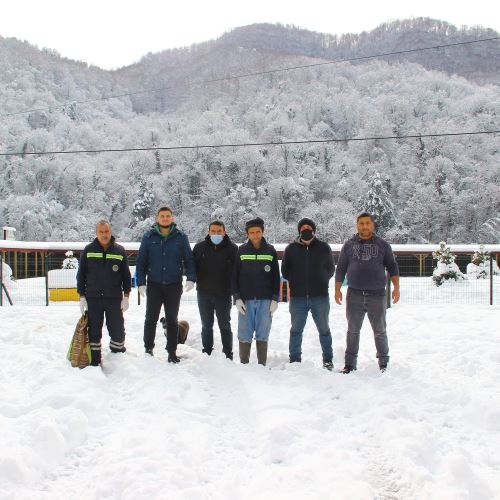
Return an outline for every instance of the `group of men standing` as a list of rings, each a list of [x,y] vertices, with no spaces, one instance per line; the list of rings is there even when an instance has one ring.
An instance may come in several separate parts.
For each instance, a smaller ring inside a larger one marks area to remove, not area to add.
[[[172,209],[162,206],[157,212],[155,225],[142,238],[136,265],[136,281],[140,295],[146,298],[146,313],[144,325],[144,346],[146,354],[153,355],[157,322],[163,305],[165,311],[168,361],[177,364],[178,316],[181,294],[197,285],[197,298],[202,327],[201,332],[203,352],[210,355],[214,348],[214,314],[220,330],[223,354],[233,360],[233,337],[230,321],[233,300],[238,312],[238,338],[240,363],[249,363],[252,342],[255,338],[258,364],[266,365],[272,318],[278,307],[281,278],[276,249],[264,239],[264,221],[256,217],[245,224],[247,241],[238,247],[227,235],[223,221],[214,221],[209,224],[208,235],[191,250],[187,236],[176,227]],[[379,368],[384,371],[390,358],[386,330],[386,269],[393,283],[392,302],[399,301],[399,285],[398,268],[389,244],[375,234],[373,218],[370,214],[364,213],[357,217],[357,233],[342,246],[335,276],[335,302],[342,304],[341,286],[347,277],[348,284],[346,313],[348,324],[344,374],[356,370],[360,330],[366,313],[374,332]],[[330,245],[316,237],[316,223],[305,217],[298,222],[298,236],[284,251],[281,269],[281,276],[288,281],[290,292],[289,308],[291,319],[289,346],[289,362],[301,362],[303,331],[310,311],[318,331],[324,368],[333,370],[332,336],[329,326],[329,281],[336,271]],[[108,221],[98,221],[96,228],[96,239],[85,248],[81,256],[77,280],[82,312],[89,311],[89,338],[92,351],[92,364],[100,365],[102,328],[104,315],[110,336],[110,352],[125,352],[123,312],[128,308],[128,298],[131,288],[127,257],[123,248],[115,242]],[[183,289],[182,283],[184,273],[187,279]]]

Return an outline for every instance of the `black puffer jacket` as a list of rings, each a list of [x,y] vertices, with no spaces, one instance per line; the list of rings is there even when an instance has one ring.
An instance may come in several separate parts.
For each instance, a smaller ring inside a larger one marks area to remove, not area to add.
[[[300,297],[313,296],[328,296],[328,291],[329,281],[333,275],[335,268],[331,249],[327,243],[315,238],[308,246],[298,240],[288,245],[285,249],[281,268],[282,276],[289,281],[291,296]]]
[[[196,266],[197,284],[197,288],[199,291],[220,296],[231,296],[231,284],[232,272],[238,247],[225,235],[222,242],[215,246],[210,239],[209,234],[205,239],[196,244],[193,251]]]
[[[110,244],[105,251],[97,239],[86,246],[81,255],[79,267],[77,275],[77,290],[79,295],[94,298],[98,297],[113,298],[121,298],[124,294],[129,294],[131,290],[131,277],[126,253],[124,248],[115,242],[115,238],[112,236]]]

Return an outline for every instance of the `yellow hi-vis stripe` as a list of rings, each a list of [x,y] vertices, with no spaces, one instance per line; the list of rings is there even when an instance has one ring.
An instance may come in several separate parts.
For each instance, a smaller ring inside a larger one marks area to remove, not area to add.
[[[114,254],[107,254],[106,258],[107,257],[109,259],[113,259],[121,261],[123,260],[123,256],[122,255]]]
[[[264,254],[243,254],[241,255],[240,256],[240,260],[263,260],[270,261],[274,260],[272,255]]]
[[[265,255],[267,254],[259,255],[258,253],[257,258],[257,260],[266,260],[271,261],[273,260],[273,256],[271,255]]]
[[[103,258],[103,253],[93,252],[88,252],[87,254],[87,258]]]

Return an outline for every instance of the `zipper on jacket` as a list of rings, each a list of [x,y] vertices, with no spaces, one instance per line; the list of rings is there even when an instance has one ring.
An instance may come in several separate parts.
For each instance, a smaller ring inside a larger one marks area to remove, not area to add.
[[[306,269],[305,273],[306,281],[306,297],[309,298],[309,282],[308,278],[309,272],[309,247],[310,246],[306,245]]]

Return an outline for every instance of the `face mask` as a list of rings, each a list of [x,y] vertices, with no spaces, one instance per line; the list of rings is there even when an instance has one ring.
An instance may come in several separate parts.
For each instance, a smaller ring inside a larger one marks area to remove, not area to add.
[[[300,236],[303,241],[308,241],[312,239],[314,235],[313,231],[309,229],[305,229],[300,232]]]
[[[210,235],[210,239],[213,244],[216,245],[220,244],[224,238],[223,235]]]

